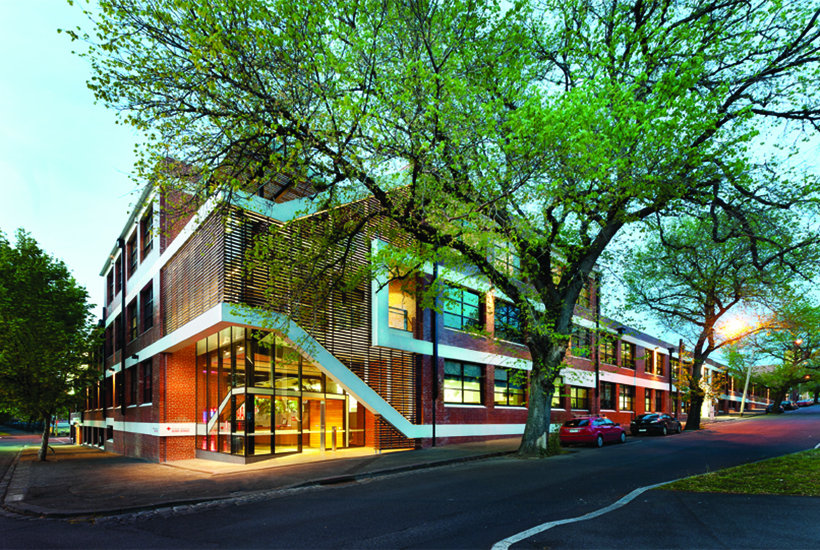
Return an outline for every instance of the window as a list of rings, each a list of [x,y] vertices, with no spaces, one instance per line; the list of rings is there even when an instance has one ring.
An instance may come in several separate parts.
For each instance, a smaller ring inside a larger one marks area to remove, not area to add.
[[[477,293],[463,289],[455,288],[452,287],[447,290],[444,307],[444,326],[448,328],[460,330],[479,325],[479,314],[480,298]]]
[[[644,412],[653,412],[652,408],[651,391],[648,387],[643,391],[645,391],[645,395]]]
[[[495,300],[494,325],[494,331],[496,338],[507,340],[512,342],[521,343],[523,339],[520,328],[519,309],[512,304],[506,302]]]
[[[613,383],[603,382],[601,385],[601,408],[609,410],[615,410],[615,388]]]
[[[129,241],[127,244],[128,262],[128,273],[127,275],[129,279],[136,271],[138,266],[138,254],[136,238],[136,233]]]
[[[114,270],[110,270],[107,276],[107,304],[109,304],[113,301],[114,293]]]
[[[135,340],[138,334],[138,312],[137,303],[134,299],[128,307],[128,331],[129,341]]]
[[[634,411],[634,400],[635,388],[632,386],[620,385],[620,391],[619,410],[624,411]]]
[[[670,359],[670,363],[673,377],[676,381],[679,377],[680,369],[680,363],[678,359]]]
[[[646,350],[644,358],[644,368],[646,373],[652,373],[653,371],[654,356],[654,352],[650,350]]]
[[[109,357],[113,354],[114,346],[113,348],[114,331],[114,327],[110,325],[105,329],[105,338],[104,351],[105,357]]]
[[[127,369],[127,378],[128,390],[127,405],[136,405],[138,400],[138,384],[139,380],[138,373],[138,365],[135,365]]]
[[[664,368],[664,355],[660,353],[655,353],[655,374],[659,376],[664,376],[665,369]]]
[[[600,338],[599,348],[600,362],[611,364],[616,364],[615,349],[615,342],[609,337],[603,334]]]
[[[621,366],[624,368],[635,369],[635,345],[631,343],[625,341],[621,341]]]
[[[521,279],[521,271],[520,258],[511,245],[494,245],[492,252],[492,258],[494,266],[500,271],[514,278]]]
[[[581,387],[571,387],[570,391],[571,409],[589,410],[589,389]]]
[[[413,331],[416,311],[416,304],[414,286],[413,281],[400,279],[390,281],[388,286],[389,296],[389,308],[388,323],[390,327],[411,332]]]
[[[152,403],[152,366],[151,362],[142,363],[143,403]]]
[[[455,403],[478,404],[482,403],[481,395],[482,367],[479,365],[449,361],[445,361],[444,394],[444,401],[448,403]]]
[[[664,404],[663,392],[659,390],[655,390],[655,412],[662,412],[664,408],[663,404]]]
[[[572,331],[570,345],[570,352],[572,356],[579,357],[588,357],[591,345],[591,334],[589,329],[581,327],[574,326]]]
[[[495,377],[494,401],[496,405],[511,406],[526,406],[524,386],[526,373],[516,369],[507,369],[500,367],[495,367]]]
[[[121,257],[115,260],[114,276],[114,292],[119,293],[122,288],[122,264],[123,258]]]
[[[149,285],[144,288],[141,293],[141,300],[143,311],[143,331],[150,329],[153,325],[154,308],[153,307],[153,283],[149,283]]]
[[[150,207],[140,223],[141,229],[142,255],[143,260],[151,252],[153,244],[153,211]]]
[[[561,393],[563,389],[563,378],[559,376],[554,379],[554,389],[552,399],[552,408],[558,408],[563,409],[564,407],[561,401],[562,395]]]

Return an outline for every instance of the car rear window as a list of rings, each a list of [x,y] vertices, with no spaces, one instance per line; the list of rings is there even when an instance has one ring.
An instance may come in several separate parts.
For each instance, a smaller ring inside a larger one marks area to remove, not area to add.
[[[576,427],[587,426],[589,423],[589,419],[575,419],[567,421],[562,425],[565,427]]]
[[[659,416],[656,414],[645,414],[643,415],[638,416],[638,420],[643,420],[652,421],[656,420]]]

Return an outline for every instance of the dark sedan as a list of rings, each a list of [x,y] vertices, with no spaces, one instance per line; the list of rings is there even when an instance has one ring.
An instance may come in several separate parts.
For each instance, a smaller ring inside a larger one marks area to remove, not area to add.
[[[681,429],[681,425],[679,421],[668,414],[662,413],[646,413],[638,416],[630,422],[630,430],[632,435],[636,435],[654,433],[665,435],[669,433],[680,433]]]

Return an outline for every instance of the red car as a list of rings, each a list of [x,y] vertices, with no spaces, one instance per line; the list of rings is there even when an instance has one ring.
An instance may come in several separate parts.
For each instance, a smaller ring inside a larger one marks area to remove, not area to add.
[[[600,416],[590,416],[586,417],[579,417],[565,422],[562,426],[559,433],[559,438],[562,445],[582,443],[591,444],[601,447],[605,442],[612,441],[617,441],[623,444],[626,440],[626,432],[620,425],[613,422],[608,418]]]

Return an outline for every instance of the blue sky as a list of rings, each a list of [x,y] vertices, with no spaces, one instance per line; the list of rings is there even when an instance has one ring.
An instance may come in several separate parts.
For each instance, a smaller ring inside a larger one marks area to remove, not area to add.
[[[0,0],[0,228],[10,239],[19,226],[30,232],[43,249],[66,262],[78,281],[87,288],[100,315],[103,298],[103,281],[99,273],[127,217],[130,204],[136,200],[135,185],[128,177],[134,161],[133,149],[138,137],[130,128],[115,124],[115,114],[101,105],[95,105],[93,95],[85,86],[90,73],[87,63],[70,52],[82,46],[57,33],[57,28],[71,28],[85,23],[81,8],[69,6],[65,0]]]

